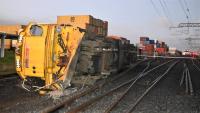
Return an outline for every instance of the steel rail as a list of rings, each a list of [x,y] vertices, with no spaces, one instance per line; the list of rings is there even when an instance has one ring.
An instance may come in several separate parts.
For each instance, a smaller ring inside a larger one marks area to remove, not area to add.
[[[166,64],[170,63],[171,62],[175,60],[173,58],[172,60],[165,62],[151,69],[146,72],[142,73],[144,74],[139,75],[128,81],[123,83],[112,89],[107,92],[106,92],[103,94],[93,98],[87,101],[76,107],[72,109],[65,113],[75,113],[79,112],[83,110],[87,107],[94,103],[95,102],[96,102],[106,96],[113,93],[115,91],[123,87],[124,86],[129,84],[135,81],[136,80],[137,80],[142,77],[155,70],[161,67]]]
[[[192,62],[195,67],[199,72],[200,70],[200,69],[194,62],[192,58]]]
[[[62,107],[70,104],[77,99],[86,95],[92,92],[97,89],[101,88],[102,87],[106,84],[115,80],[121,77],[125,74],[127,73],[134,68],[145,61],[147,60],[141,60],[143,61],[139,61],[137,62],[128,69],[123,72],[118,74],[118,76],[113,79],[109,81],[107,81],[101,84],[93,86],[94,87],[89,88],[89,89],[82,92],[78,94],[73,96],[70,98],[65,99],[61,102],[54,104],[51,106],[49,106],[45,108],[38,112],[41,113],[49,113],[54,111]]]
[[[190,95],[193,95],[194,91],[193,88],[192,81],[190,73],[189,68],[187,69],[188,75],[189,85],[190,91]]]
[[[152,85],[147,89],[145,91],[135,102],[130,109],[129,109],[124,113],[131,113],[134,109],[145,96],[150,92],[153,87],[156,87],[154,86],[158,84],[156,83],[160,83],[159,82],[163,77],[167,75],[167,73],[179,62],[177,61],[175,62],[171,65],[170,66],[163,74],[156,79],[154,81]]]
[[[185,71],[186,75],[185,73],[187,79],[186,79],[185,83],[186,87],[186,93],[190,92],[190,95],[193,95],[194,93],[193,85],[190,72],[188,67],[185,63],[186,67]],[[196,65],[192,59],[192,62],[195,67]]]
[[[10,77],[0,78],[0,83],[2,81],[14,79],[18,78],[18,76],[13,76],[15,77]]]
[[[136,82],[137,78],[131,83],[131,84],[123,93],[112,105],[111,103],[111,106],[106,109],[104,113],[109,113],[111,110],[112,112],[112,110],[124,97],[130,90],[132,87]],[[138,79],[141,75],[142,77],[142,75],[150,66],[150,62],[149,62],[145,69],[140,73],[138,75]]]

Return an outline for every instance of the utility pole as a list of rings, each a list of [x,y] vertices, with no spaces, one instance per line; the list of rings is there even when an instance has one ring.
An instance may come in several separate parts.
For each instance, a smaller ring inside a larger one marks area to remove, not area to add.
[[[154,43],[154,59],[156,55],[155,56],[156,48],[156,44],[157,40],[155,38]]]
[[[5,41],[6,35],[4,33],[1,37],[1,53],[0,57],[3,58],[4,56],[5,43]]]

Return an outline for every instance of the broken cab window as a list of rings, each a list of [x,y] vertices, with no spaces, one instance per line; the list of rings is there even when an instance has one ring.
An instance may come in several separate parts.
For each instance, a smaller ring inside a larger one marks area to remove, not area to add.
[[[37,25],[32,25],[34,26],[31,26],[30,30],[30,34],[33,36],[42,36],[43,31],[42,27],[41,27]]]

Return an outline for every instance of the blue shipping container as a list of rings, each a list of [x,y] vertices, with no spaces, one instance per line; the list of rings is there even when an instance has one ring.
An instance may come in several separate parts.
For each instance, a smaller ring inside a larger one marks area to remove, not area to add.
[[[150,41],[146,41],[144,42],[145,44],[146,45],[150,44]]]
[[[159,43],[156,43],[156,48],[160,48],[161,47]]]
[[[149,40],[150,44],[155,44],[154,40]]]

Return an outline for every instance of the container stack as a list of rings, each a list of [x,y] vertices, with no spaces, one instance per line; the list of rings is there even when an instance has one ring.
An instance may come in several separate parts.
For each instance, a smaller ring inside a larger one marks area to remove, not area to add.
[[[140,44],[144,45],[148,45],[149,43],[149,37],[140,37]]]
[[[157,40],[156,42],[155,40],[148,38],[150,37],[140,37],[140,43],[138,44],[139,50],[139,54],[142,55],[153,56],[155,52],[155,55],[162,56],[166,56],[169,50],[169,48],[167,44],[165,42]]]
[[[141,53],[139,54],[151,56],[154,54],[154,44],[155,44],[154,40],[149,39],[149,37],[140,37],[140,45],[139,43],[140,47],[139,46],[140,50]]]
[[[86,30],[89,34],[95,34],[97,36],[107,36],[108,26],[108,22],[106,21],[102,21],[104,20],[97,19],[90,15],[84,15],[80,16],[74,15],[71,16],[58,16],[57,19],[57,24],[58,24],[62,25],[60,24],[71,25],[76,26]]]
[[[166,56],[168,52],[169,48],[167,44],[165,42],[161,41],[156,41],[156,50],[155,50],[157,54],[157,55],[162,56]]]

